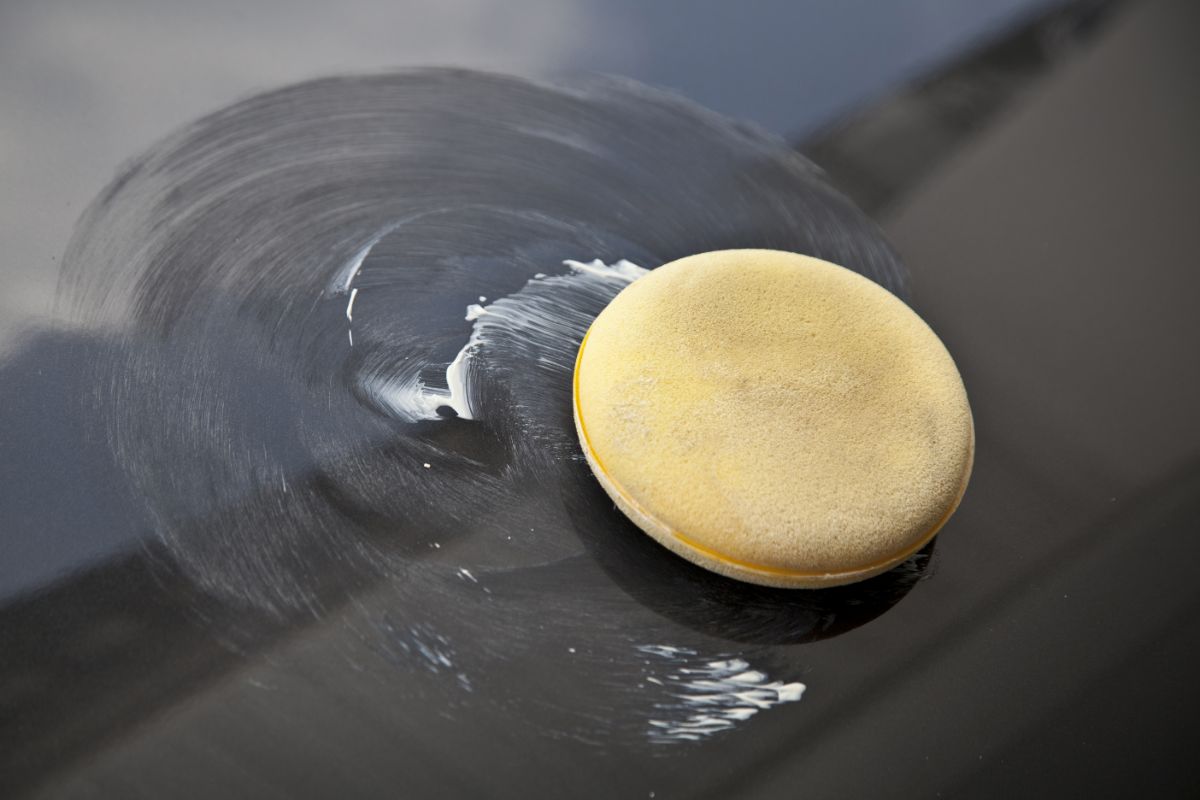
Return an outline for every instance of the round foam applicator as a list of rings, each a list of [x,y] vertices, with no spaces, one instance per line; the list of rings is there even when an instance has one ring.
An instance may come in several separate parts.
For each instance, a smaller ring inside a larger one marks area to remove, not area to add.
[[[974,456],[973,423],[965,390],[953,361],[937,336],[907,305],[870,280],[834,264],[793,253],[765,250],[727,250],[692,256],[664,265],[629,285],[598,315],[579,348],[574,377],[574,417],[582,447],[593,472],[619,508],[654,539],[695,564],[734,578],[769,586],[814,588],[855,582],[886,571],[926,544],[954,512],[966,488]]]

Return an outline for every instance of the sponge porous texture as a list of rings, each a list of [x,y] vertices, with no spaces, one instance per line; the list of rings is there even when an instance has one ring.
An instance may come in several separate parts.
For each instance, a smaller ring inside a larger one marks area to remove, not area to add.
[[[659,542],[692,562],[731,577],[771,586],[814,588],[848,583],[876,575],[901,562],[930,539],[954,511],[965,490],[973,459],[974,431],[967,395],[952,358],[930,328],[905,304],[872,281],[837,265],[797,254],[767,250],[727,250],[691,256],[655,269],[623,290],[595,320],[580,348],[575,370],[574,413],[581,444],[593,472],[621,510]]]

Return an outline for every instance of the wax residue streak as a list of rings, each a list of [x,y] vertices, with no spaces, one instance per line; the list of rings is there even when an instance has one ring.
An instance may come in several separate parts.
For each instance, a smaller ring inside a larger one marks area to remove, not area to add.
[[[773,680],[765,673],[752,667],[746,659],[736,656],[725,656],[709,660],[688,648],[651,644],[636,647],[639,652],[649,657],[645,682],[665,689],[670,699],[654,703],[655,716],[650,720],[647,734],[652,743],[665,744],[700,740],[731,729],[761,712],[782,704],[800,701],[806,688],[804,683]]]
[[[598,298],[605,303],[627,285],[649,271],[624,259],[610,265],[596,259],[589,262],[565,260],[570,272],[558,275],[535,274],[523,288],[488,305],[473,302],[465,307],[465,320],[473,322],[473,330],[463,347],[445,368],[445,388],[431,385],[424,376],[431,365],[413,360],[393,374],[367,376],[363,389],[379,404],[406,422],[443,419],[438,409],[450,408],[459,419],[476,419],[482,410],[473,390],[471,376],[484,368],[475,363],[500,336],[521,339],[538,350],[537,358],[543,365],[570,371],[579,337],[590,323]],[[357,288],[349,291],[351,305]],[[359,266],[365,255],[354,257]],[[347,319],[352,318],[348,304]]]

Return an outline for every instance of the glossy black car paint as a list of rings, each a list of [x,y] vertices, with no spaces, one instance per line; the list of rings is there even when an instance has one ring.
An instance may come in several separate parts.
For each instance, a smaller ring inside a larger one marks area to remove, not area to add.
[[[7,603],[0,619],[5,786],[57,795],[402,796],[488,795],[777,796],[1181,796],[1194,791],[1196,625],[1200,443],[1195,417],[1198,400],[1194,211],[1200,206],[1200,162],[1193,153],[1200,117],[1191,84],[1197,14],[1186,2],[1129,9],[1097,44],[1050,78],[921,186],[890,202],[881,219],[913,273],[913,302],[955,353],[972,396],[979,441],[975,476],[965,502],[932,554],[908,574],[811,602],[728,584],[663,555],[637,535],[585,551],[544,585],[529,571],[497,591],[527,594],[516,628],[558,625],[551,597],[595,594],[638,616],[560,644],[529,635],[530,651],[509,666],[482,658],[457,634],[475,629],[468,613],[448,634],[405,626],[388,587],[331,558],[314,559],[312,604],[264,611],[206,591],[150,533],[157,523],[76,401],[95,396],[94,369],[114,359],[110,343],[64,331],[31,337],[6,360],[4,371],[5,525],[29,537],[51,528],[96,551],[113,551],[95,539],[115,533],[131,542],[128,551]],[[629,703],[596,708],[587,701],[642,673],[612,671],[621,656],[587,643],[644,642],[646,630],[673,635],[808,686],[802,701],[772,708],[706,742],[647,745],[639,692],[616,693]],[[449,660],[493,669],[469,692],[404,649],[442,634],[456,647]],[[601,735],[578,735],[589,726],[567,712],[576,696]]]

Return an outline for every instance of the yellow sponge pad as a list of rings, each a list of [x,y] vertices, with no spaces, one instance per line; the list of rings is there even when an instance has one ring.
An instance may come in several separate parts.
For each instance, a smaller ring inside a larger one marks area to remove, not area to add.
[[[595,320],[579,349],[574,378],[574,417],[582,447],[593,472],[620,509],[656,540],[690,561],[727,576],[769,586],[810,588],[851,583],[886,571],[926,544],[955,510],[965,490],[973,462],[974,428],[966,393],[952,358],[932,330],[904,303],[870,280],[837,265],[797,254],[767,250],[727,250],[691,256],[655,269],[623,290]]]

